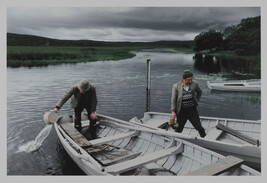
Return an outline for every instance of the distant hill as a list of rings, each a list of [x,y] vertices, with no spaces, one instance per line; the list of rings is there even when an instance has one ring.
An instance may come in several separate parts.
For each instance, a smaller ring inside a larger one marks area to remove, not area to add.
[[[109,42],[103,41],[81,40],[65,40],[53,39],[44,37],[29,35],[17,34],[11,33],[7,33],[7,46],[93,46],[97,47],[112,46],[119,46],[117,47],[126,46],[150,46],[155,47],[153,46],[160,47],[193,47],[194,45],[194,41],[167,41],[145,42]]]

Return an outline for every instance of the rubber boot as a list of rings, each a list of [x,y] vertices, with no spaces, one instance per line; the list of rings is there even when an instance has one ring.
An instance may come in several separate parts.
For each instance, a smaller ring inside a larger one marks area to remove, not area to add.
[[[89,125],[89,127],[86,133],[87,135],[89,132],[91,139],[96,139],[97,138],[96,133],[96,127],[93,125]]]
[[[77,129],[80,133],[82,129],[81,125],[81,121],[79,119],[78,121],[76,117],[75,119],[75,125],[74,125],[76,129]]]
[[[202,138],[204,138],[206,135],[205,131],[206,130],[203,129],[199,130],[199,133]]]
[[[79,125],[76,125],[75,123],[75,127],[80,133],[82,129],[83,128]]]

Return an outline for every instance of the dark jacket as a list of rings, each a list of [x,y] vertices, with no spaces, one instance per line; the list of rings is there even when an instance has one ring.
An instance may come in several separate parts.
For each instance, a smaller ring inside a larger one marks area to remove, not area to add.
[[[96,111],[97,101],[96,91],[95,87],[90,84],[90,89],[83,94],[80,93],[78,88],[77,85],[75,85],[68,90],[64,96],[60,99],[56,105],[56,108],[60,109],[69,98],[71,98],[70,107],[70,109],[77,107],[80,103],[86,101],[90,103],[86,104],[86,105],[90,106],[91,112],[95,112]]]
[[[180,112],[181,108],[182,101],[183,83],[182,81],[181,81],[174,84],[172,90],[171,107],[171,111],[175,111],[177,115]],[[190,85],[191,90],[193,94],[193,99],[196,105],[197,106],[202,94],[202,91],[199,86],[197,82],[193,80]]]

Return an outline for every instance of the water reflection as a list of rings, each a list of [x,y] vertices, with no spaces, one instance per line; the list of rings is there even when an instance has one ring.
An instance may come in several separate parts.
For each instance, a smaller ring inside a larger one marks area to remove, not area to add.
[[[255,58],[254,60],[250,60],[242,58],[229,58],[214,56],[199,54],[195,54],[194,59],[195,60],[194,64],[194,68],[198,69],[204,72],[211,73],[219,74],[226,78],[233,79],[257,79],[261,78],[261,73],[260,68],[261,66],[260,59]]]
[[[150,111],[150,107],[151,109],[150,105],[151,101],[150,103],[151,98],[150,93],[151,93],[150,90],[147,89],[146,92],[146,112]]]

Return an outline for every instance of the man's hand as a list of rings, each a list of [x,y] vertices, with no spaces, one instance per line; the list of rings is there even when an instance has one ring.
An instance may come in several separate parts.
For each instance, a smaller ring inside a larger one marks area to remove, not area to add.
[[[58,109],[56,108],[55,107],[54,109],[50,111],[57,113]]]
[[[93,111],[90,115],[91,119],[96,119],[96,113],[94,112]]]
[[[172,119],[175,119],[176,118],[176,114],[173,110],[172,112]]]

